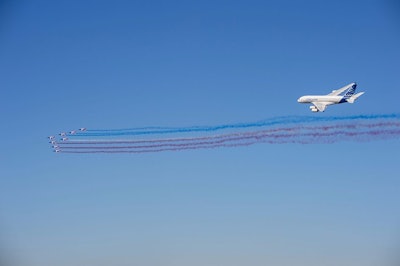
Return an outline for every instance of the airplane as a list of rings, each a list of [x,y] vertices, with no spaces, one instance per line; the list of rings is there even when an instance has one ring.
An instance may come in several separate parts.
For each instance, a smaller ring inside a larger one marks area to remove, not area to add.
[[[70,134],[75,134],[76,132],[76,130],[72,130],[71,132],[70,130]]]
[[[50,140],[54,140],[56,138],[54,136],[50,136],[48,137]]]
[[[53,145],[57,143],[55,140],[50,141],[49,143],[53,144]]]
[[[59,133],[60,136],[66,136],[66,133],[64,132]]]
[[[86,131],[86,128],[81,128],[78,130],[82,131]]]
[[[366,92],[360,92],[354,95],[357,85],[356,83],[351,83],[337,90],[334,90],[330,93],[326,95],[307,95],[300,97],[297,101],[300,103],[311,103],[310,110],[313,112],[324,112],[327,106],[330,105],[344,103],[348,102],[349,103],[354,103],[355,100]],[[345,93],[342,95],[340,94]]]
[[[63,137],[62,139],[61,137],[61,141],[67,141],[69,139],[67,137]]]

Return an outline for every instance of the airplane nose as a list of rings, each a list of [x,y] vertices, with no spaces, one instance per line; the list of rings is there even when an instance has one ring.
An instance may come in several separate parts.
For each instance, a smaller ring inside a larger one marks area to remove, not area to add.
[[[301,98],[303,97],[301,97],[297,99],[298,100],[296,101],[300,103],[302,99]]]

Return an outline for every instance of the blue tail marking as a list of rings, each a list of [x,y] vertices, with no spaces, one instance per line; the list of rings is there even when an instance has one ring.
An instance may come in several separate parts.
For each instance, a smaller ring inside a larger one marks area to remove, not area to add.
[[[346,92],[343,98],[346,99],[350,98],[353,94],[354,95],[356,88],[357,85],[355,84],[351,86]]]

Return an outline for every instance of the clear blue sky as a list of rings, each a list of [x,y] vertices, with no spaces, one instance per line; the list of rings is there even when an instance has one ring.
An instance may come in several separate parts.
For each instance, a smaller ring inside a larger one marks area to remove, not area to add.
[[[70,155],[52,153],[45,136],[76,128],[124,128],[128,127],[212,125],[251,121],[286,115],[349,115],[399,112],[400,86],[400,5],[394,1],[135,1],[22,1],[0,1],[0,119],[1,148],[0,159],[0,255],[16,265],[52,266],[57,265],[138,265],[145,266],[230,265],[394,265],[400,246],[400,142],[396,140],[364,143],[344,142],[334,144],[292,145],[255,145],[249,147],[133,155]],[[300,95],[326,92],[354,81],[366,93],[356,104],[329,107],[324,114],[311,114],[307,106],[295,102]]]

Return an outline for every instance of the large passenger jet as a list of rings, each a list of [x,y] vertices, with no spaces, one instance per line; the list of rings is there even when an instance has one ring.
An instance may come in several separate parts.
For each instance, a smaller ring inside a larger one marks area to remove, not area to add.
[[[300,103],[311,103],[310,110],[313,112],[324,112],[328,105],[336,104],[348,102],[349,103],[353,103],[359,97],[365,93],[361,92],[354,94],[356,89],[357,83],[352,83],[337,90],[334,90],[330,93],[326,95],[308,95],[300,97],[297,101]]]

